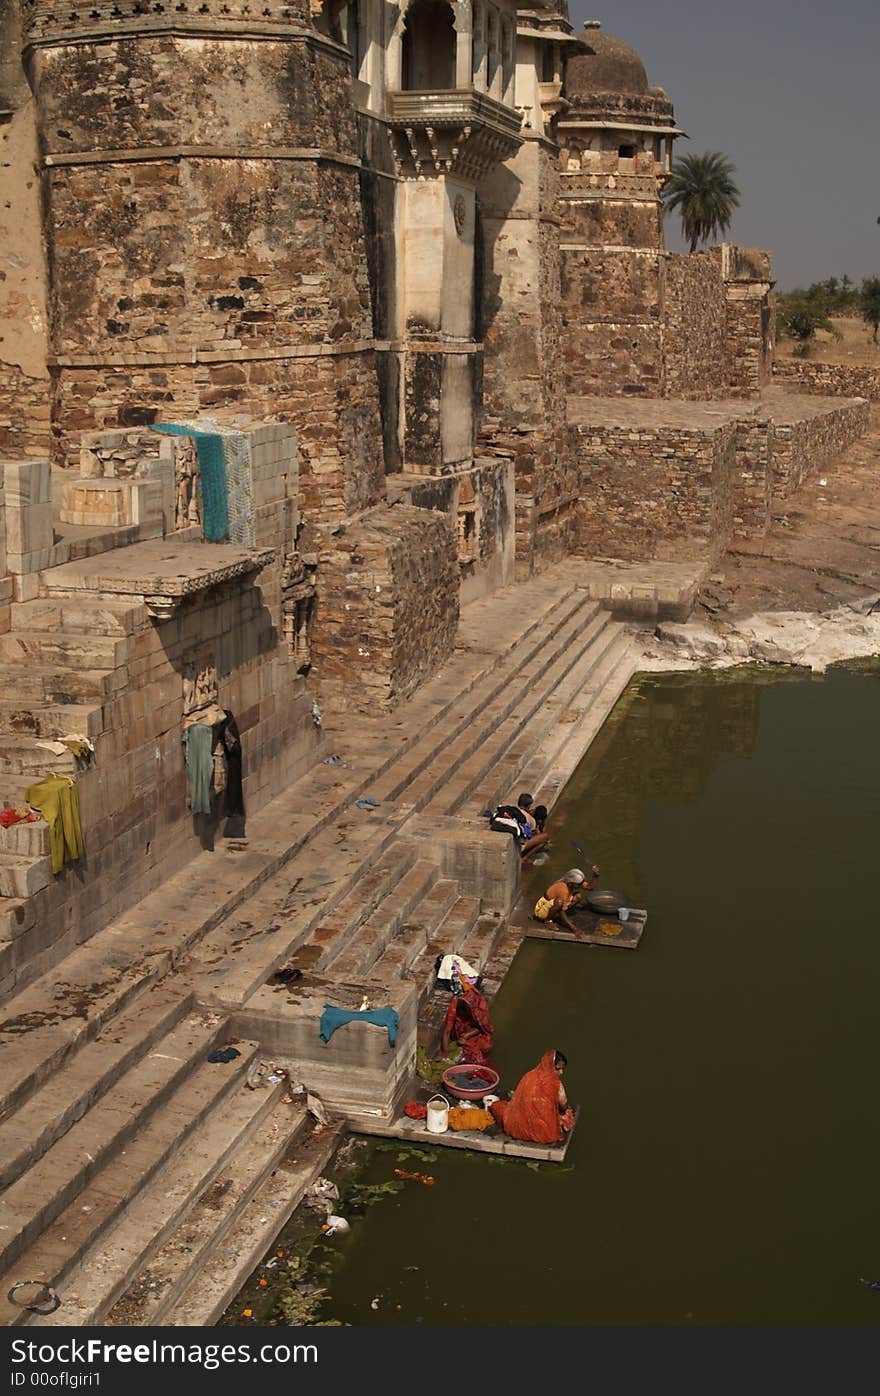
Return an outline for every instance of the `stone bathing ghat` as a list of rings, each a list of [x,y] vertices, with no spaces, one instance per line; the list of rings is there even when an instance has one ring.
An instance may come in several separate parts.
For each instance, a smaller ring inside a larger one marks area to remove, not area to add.
[[[473,6],[418,0],[398,8],[292,4],[143,7],[126,0],[79,9],[26,0],[0,7],[0,125],[4,186],[0,310],[8,327],[0,356],[0,796],[12,808],[48,772],[76,780],[87,855],[53,874],[46,823],[0,826],[0,1304],[6,1324],[114,1322],[123,1309],[143,1322],[212,1322],[335,1146],[340,1128],[390,1126],[409,1080],[438,950],[458,949],[497,982],[520,940],[510,920],[519,868],[506,841],[486,831],[481,810],[526,785],[551,806],[641,658],[632,622],[683,623],[726,545],[761,533],[811,472],[828,467],[869,424],[864,401],[772,389],[772,274],[768,254],[727,244],[686,258],[665,251],[658,201],[680,128],[637,54],[593,23],[575,35],[563,3],[519,12],[506,0]],[[242,738],[245,820],[231,829],[218,788],[210,814],[190,813],[181,736],[186,722],[217,709],[233,714]],[[223,478],[245,500],[247,535],[206,541],[207,467],[191,437],[151,431],[195,420],[207,435],[235,436],[240,472]],[[399,1012],[398,1048],[356,1024],[321,1045],[316,1028],[325,1002],[356,1008],[364,995]],[[323,1097],[334,1123],[318,1130],[285,1081],[249,1087],[260,1060],[274,1060]],[[7,1297],[22,1276],[51,1284],[62,1302],[42,1318]],[[240,1057],[212,1064],[211,1050],[233,1037]],[[292,958],[303,978],[287,987],[272,978]]]

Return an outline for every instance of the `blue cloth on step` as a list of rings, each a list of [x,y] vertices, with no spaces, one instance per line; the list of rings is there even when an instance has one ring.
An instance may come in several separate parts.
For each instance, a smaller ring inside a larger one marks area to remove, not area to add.
[[[399,1017],[397,1011],[389,1007],[377,1010],[350,1011],[326,1004],[320,1020],[319,1031],[321,1039],[327,1044],[337,1028],[350,1022],[367,1022],[387,1029],[389,1044],[395,1046],[399,1022]]]

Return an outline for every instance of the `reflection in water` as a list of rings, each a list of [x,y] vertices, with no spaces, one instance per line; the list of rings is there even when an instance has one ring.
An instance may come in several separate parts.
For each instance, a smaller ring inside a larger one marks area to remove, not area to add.
[[[822,681],[798,674],[779,682],[736,674],[650,678],[628,692],[554,811],[552,860],[532,877],[544,882],[571,865],[573,837],[603,866],[603,880],[650,910],[647,931],[638,952],[527,942],[495,1004],[497,1063],[508,1087],[552,1045],[568,1053],[568,1095],[583,1107],[567,1168],[537,1167],[440,1150],[430,1165],[436,1186],[410,1189],[375,1206],[340,1244],[328,1315],[349,1323],[878,1323],[880,1300],[858,1277],[879,1278],[876,985],[880,961],[872,880],[880,806],[880,744],[876,741],[877,673],[835,672]],[[396,1155],[377,1149],[366,1168],[370,1182],[390,1178]]]

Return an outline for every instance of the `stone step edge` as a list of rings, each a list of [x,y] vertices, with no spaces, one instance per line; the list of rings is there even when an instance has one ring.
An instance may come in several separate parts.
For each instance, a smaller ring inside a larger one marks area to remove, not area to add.
[[[507,745],[509,756],[495,763],[495,770],[503,772],[488,791],[483,786],[483,795],[473,803],[484,809],[498,803],[499,787],[535,790],[541,784],[534,774],[535,755],[550,739],[553,732],[561,725],[555,715],[547,726],[535,725],[535,736],[524,751],[513,752],[521,736],[528,736],[530,724],[524,721]],[[586,684],[605,662],[607,656],[618,642],[617,623],[606,617],[606,622],[551,693],[546,702],[555,703],[558,696],[562,702],[568,702],[571,697],[586,690]],[[465,793],[457,796],[450,807],[442,811],[446,816],[469,817],[462,807],[481,787],[478,780]],[[536,797],[536,804],[547,803]],[[482,777],[488,782],[490,772]]]
[[[257,1191],[237,1220],[236,1238],[239,1250],[231,1265],[228,1258],[212,1257],[187,1286],[177,1300],[173,1322],[163,1326],[212,1326],[217,1323],[247,1278],[258,1265],[304,1196],[308,1188],[324,1171],[348,1130],[344,1122],[337,1122],[325,1130],[315,1130],[306,1143],[297,1148],[297,1162],[287,1167],[277,1167]]]
[[[540,714],[577,667],[589,661],[588,672],[596,661],[595,646],[612,624],[606,612],[592,618],[583,635],[586,644],[569,658],[568,650],[558,657],[552,667],[554,671],[561,667],[561,672],[547,673],[538,683],[529,689],[530,697],[529,704],[521,708],[514,702],[512,712],[495,725],[491,739],[493,752],[496,743],[501,743],[505,751],[509,751],[516,741],[531,728],[541,729]],[[491,763],[476,775],[468,778],[464,789],[456,789],[455,779],[443,783],[423,808],[427,811],[432,805],[447,801],[447,784],[454,792],[451,802],[444,804],[439,813],[451,816],[458,814],[464,802],[470,798],[489,777],[492,769],[503,763],[504,755],[493,756]],[[493,798],[483,802],[484,808],[497,803]],[[504,731],[508,723],[513,724],[510,733]]]
[[[112,1025],[112,1030],[126,1034],[130,1027],[134,1035],[125,1043],[100,1043],[101,1033],[85,1042],[67,1058],[56,1073],[0,1122],[0,1190],[4,1190],[41,1157],[57,1139],[81,1119],[131,1067],[161,1039],[168,1035],[193,1008],[196,996],[165,991],[158,986],[159,1002],[151,1006],[148,996],[128,1013],[123,1012]],[[103,1069],[96,1063],[97,1070],[91,1079],[77,1084],[75,1077],[88,1067],[88,1054],[93,1050],[97,1058],[104,1051],[109,1060]],[[28,1143],[16,1146],[3,1136],[13,1133],[10,1126],[24,1118]],[[39,1117],[42,1110],[49,1116],[40,1126]],[[145,1014],[150,1025],[141,1032]],[[52,1095],[65,1098],[54,1103]],[[150,1007],[155,1010],[150,1024]]]
[[[29,1316],[27,1326],[90,1326],[100,1324],[150,1261],[189,1221],[203,1196],[225,1171],[252,1150],[254,1138],[270,1116],[290,1117],[292,1105],[280,1105],[288,1085],[282,1080],[271,1088],[251,1090],[243,1081],[235,1098],[206,1118],[191,1139],[191,1149],[207,1152],[207,1159],[194,1170],[189,1151],[174,1156],[156,1172],[148,1184],[87,1252],[75,1269],[68,1274],[61,1307],[50,1317]],[[305,1128],[308,1116],[303,1109],[296,1118],[297,1129],[291,1133],[291,1139]],[[274,1153],[286,1147],[287,1138],[274,1142]]]
[[[188,1108],[191,1097],[192,1109],[186,1108],[184,1123],[171,1142],[160,1141],[158,1151],[149,1166],[127,1180],[128,1191],[98,1217],[95,1229],[77,1243],[67,1243],[69,1250],[66,1260],[54,1265],[52,1274],[48,1275],[40,1261],[48,1246],[50,1255],[60,1242],[51,1234],[56,1230],[63,1245],[62,1227],[70,1228],[84,1190],[80,1191],[67,1208],[57,1214],[52,1224],[40,1233],[32,1245],[0,1282],[0,1323],[17,1322],[18,1314],[5,1297],[9,1285],[24,1271],[36,1278],[44,1278],[57,1289],[91,1246],[97,1242],[130,1203],[133,1189],[141,1190],[181,1148],[211,1110],[219,1105],[239,1083],[243,1082],[252,1064],[260,1056],[257,1043],[240,1043],[241,1058],[229,1064],[228,1073],[217,1078],[217,1091],[207,1096],[201,1070],[196,1070],[164,1104],[170,1108],[184,1100]],[[132,1142],[142,1148],[162,1122],[161,1107],[152,1114]],[[105,1185],[112,1170],[125,1172],[127,1166],[121,1153],[94,1174],[94,1181]]]
[[[15,1235],[0,1235],[0,1273],[9,1267],[79,1196],[126,1148],[137,1132],[142,1117],[153,1114],[177,1092],[196,1059],[211,1050],[222,1028],[221,1021],[201,1032],[186,1019],[173,1027],[157,1044],[168,1048],[163,1054],[151,1050],[136,1061],[102,1097],[96,1105],[60,1135],[11,1186],[20,1194],[27,1184],[29,1213],[16,1209],[17,1196],[10,1205],[9,1186],[0,1201],[0,1215],[5,1207],[8,1225],[1,1228],[7,1234],[15,1221]],[[155,1081],[150,1080],[150,1060],[154,1056],[178,1063]],[[53,1166],[63,1180],[52,1193],[50,1182]],[[139,1115],[132,1115],[130,1100],[139,1096]],[[177,1036],[197,1039],[197,1045],[178,1044]],[[91,1134],[96,1127],[100,1134],[92,1141]],[[70,1154],[79,1149],[75,1164]],[[40,1196],[30,1196],[39,1187]],[[176,1056],[183,1049],[185,1056]]]

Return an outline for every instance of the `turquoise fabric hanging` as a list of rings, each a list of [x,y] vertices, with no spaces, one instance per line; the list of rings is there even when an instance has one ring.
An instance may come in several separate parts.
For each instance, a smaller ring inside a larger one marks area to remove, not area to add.
[[[223,437],[212,421],[153,424],[151,430],[174,436],[189,436],[195,441],[198,459],[201,485],[204,537],[211,541],[223,541],[229,538],[229,520],[227,466]]]

